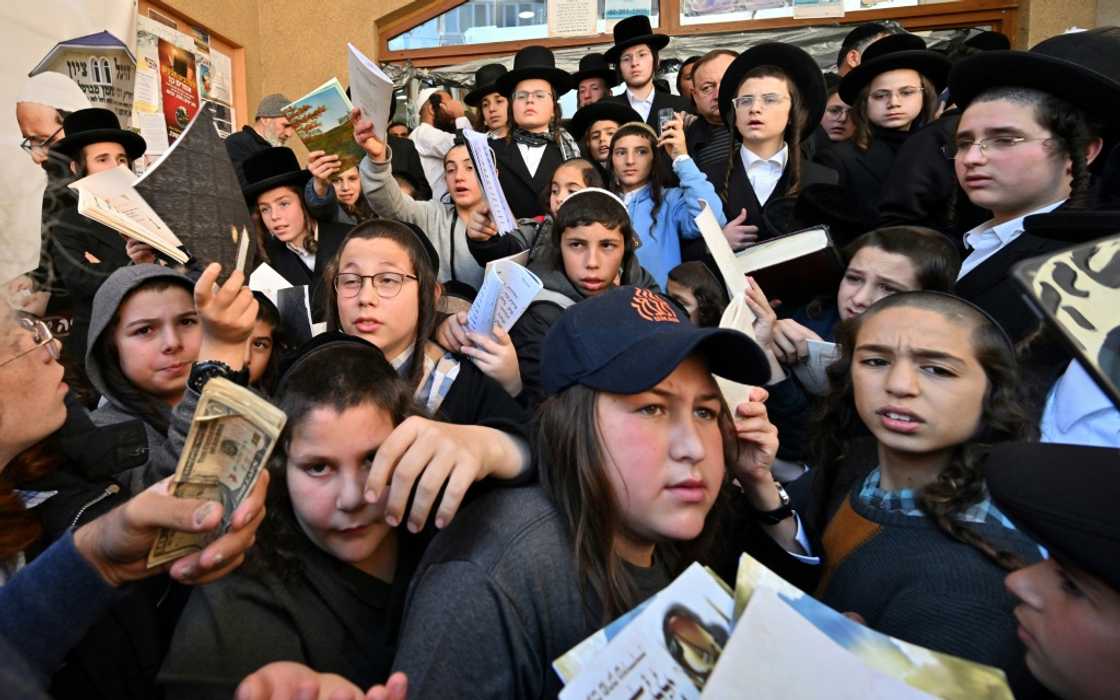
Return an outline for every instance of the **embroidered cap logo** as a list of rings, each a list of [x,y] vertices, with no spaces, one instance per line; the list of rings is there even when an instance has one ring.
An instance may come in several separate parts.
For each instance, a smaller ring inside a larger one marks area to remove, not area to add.
[[[643,319],[653,322],[665,322],[680,323],[679,318],[669,304],[657,294],[646,289],[636,289],[631,301],[631,305]]]

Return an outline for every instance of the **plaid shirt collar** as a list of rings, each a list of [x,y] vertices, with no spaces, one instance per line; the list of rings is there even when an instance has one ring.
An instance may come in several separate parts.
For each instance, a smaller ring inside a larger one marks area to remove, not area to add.
[[[881,488],[881,472],[877,466],[865,479],[857,496],[860,503],[876,509],[912,517],[925,517],[918,504],[917,490],[908,488],[892,491]],[[956,517],[959,521],[978,524],[985,523],[1001,526],[1009,530],[1016,530],[1015,526],[992,502],[985,487],[985,495],[982,500],[970,506]]]
[[[423,376],[414,396],[428,411],[430,415],[435,415],[444,401],[460,371],[460,363],[453,353],[445,351],[437,362],[425,355]],[[411,367],[413,348],[410,347],[389,362],[401,376],[405,376]]]

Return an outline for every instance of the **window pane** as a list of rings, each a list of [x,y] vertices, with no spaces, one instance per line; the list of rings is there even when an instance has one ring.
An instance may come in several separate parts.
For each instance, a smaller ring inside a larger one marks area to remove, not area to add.
[[[469,0],[464,4],[392,38],[389,42],[389,49],[395,51],[467,44],[477,44],[547,38],[547,0]],[[657,0],[598,0],[599,8],[596,33],[609,33],[608,20],[612,21],[635,14],[651,14],[651,25],[656,28],[659,24]]]

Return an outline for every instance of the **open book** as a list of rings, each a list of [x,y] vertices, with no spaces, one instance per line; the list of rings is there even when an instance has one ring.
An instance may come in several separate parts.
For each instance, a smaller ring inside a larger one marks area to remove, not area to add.
[[[299,137],[309,151],[323,151],[329,155],[337,155],[340,160],[340,174],[359,165],[366,152],[356,143],[350,117],[352,106],[337,78],[332,78],[309,93],[287,105],[282,110]]]
[[[522,251],[517,254],[492,261],[485,268],[483,281],[477,295],[468,312],[467,330],[481,334],[490,334],[495,324],[508,332],[543,288],[543,282],[533,273],[524,267],[529,251]]]
[[[127,237],[137,240],[150,246],[174,262],[185,264],[190,258],[182,249],[183,244],[162,219],[136,190],[137,177],[127,167],[120,165],[115,168],[97,173],[71,183],[69,187],[78,193],[78,210],[79,214],[113,229]]]
[[[841,257],[833,243],[825,226],[818,226],[771,239],[745,249],[735,255],[742,274],[753,276],[771,301],[780,300],[786,308],[800,307],[820,295],[835,296],[844,269]]]

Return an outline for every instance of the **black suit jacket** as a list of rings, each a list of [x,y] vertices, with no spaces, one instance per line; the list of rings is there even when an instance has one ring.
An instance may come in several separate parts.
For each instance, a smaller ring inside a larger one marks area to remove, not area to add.
[[[737,217],[744,208],[747,212],[746,224],[759,226],[759,240],[767,240],[783,233],[771,229],[763,218],[763,207],[752,187],[742,164],[740,144],[734,142],[731,153],[731,173],[725,189],[726,171],[726,164],[712,164],[704,172],[724,201],[724,213],[729,221]],[[813,184],[836,184],[839,176],[834,170],[802,158],[801,167],[801,188]],[[789,169],[787,165],[768,202],[780,198],[789,184]]]
[[[867,152],[860,151],[851,141],[837,143],[830,149],[819,154],[818,159],[819,163],[839,173],[839,184],[845,188],[852,205],[858,208],[867,228],[872,229],[879,223],[879,204],[883,189],[896,158],[896,150],[880,139],[874,139]]]
[[[228,154],[233,164],[240,183],[243,188],[247,185],[243,170],[243,162],[251,156],[271,147],[270,143],[260,136],[251,125],[246,125],[238,132],[233,133],[225,139],[225,146]]]
[[[953,162],[944,156],[942,150],[954,137],[960,117],[959,111],[954,110],[916,132],[904,142],[882,186],[879,207],[879,226],[914,225],[929,227],[951,236],[959,244],[961,235],[992,217],[990,212],[972,204],[958,184]]]
[[[985,310],[1002,326],[1014,342],[1018,342],[1034,331],[1040,324],[1038,317],[1025,301],[1019,287],[1010,276],[1011,268],[1020,261],[1068,247],[1068,243],[1024,233],[971,271],[957,282],[955,290],[958,295]]]
[[[348,224],[320,221],[318,225],[318,246],[314,270],[310,272],[297,255],[289,249],[287,245],[270,235],[265,244],[269,264],[294,286],[310,285],[311,290],[312,315],[315,322],[324,321],[326,305],[323,271],[336,255],[343,240],[352,227]]]
[[[543,215],[547,213],[541,200],[541,193],[549,189],[552,176],[563,159],[560,147],[553,143],[548,144],[535,175],[530,175],[517,144],[503,139],[491,139],[489,143],[495,154],[499,173],[499,180],[511,210],[516,218],[529,218]]]

